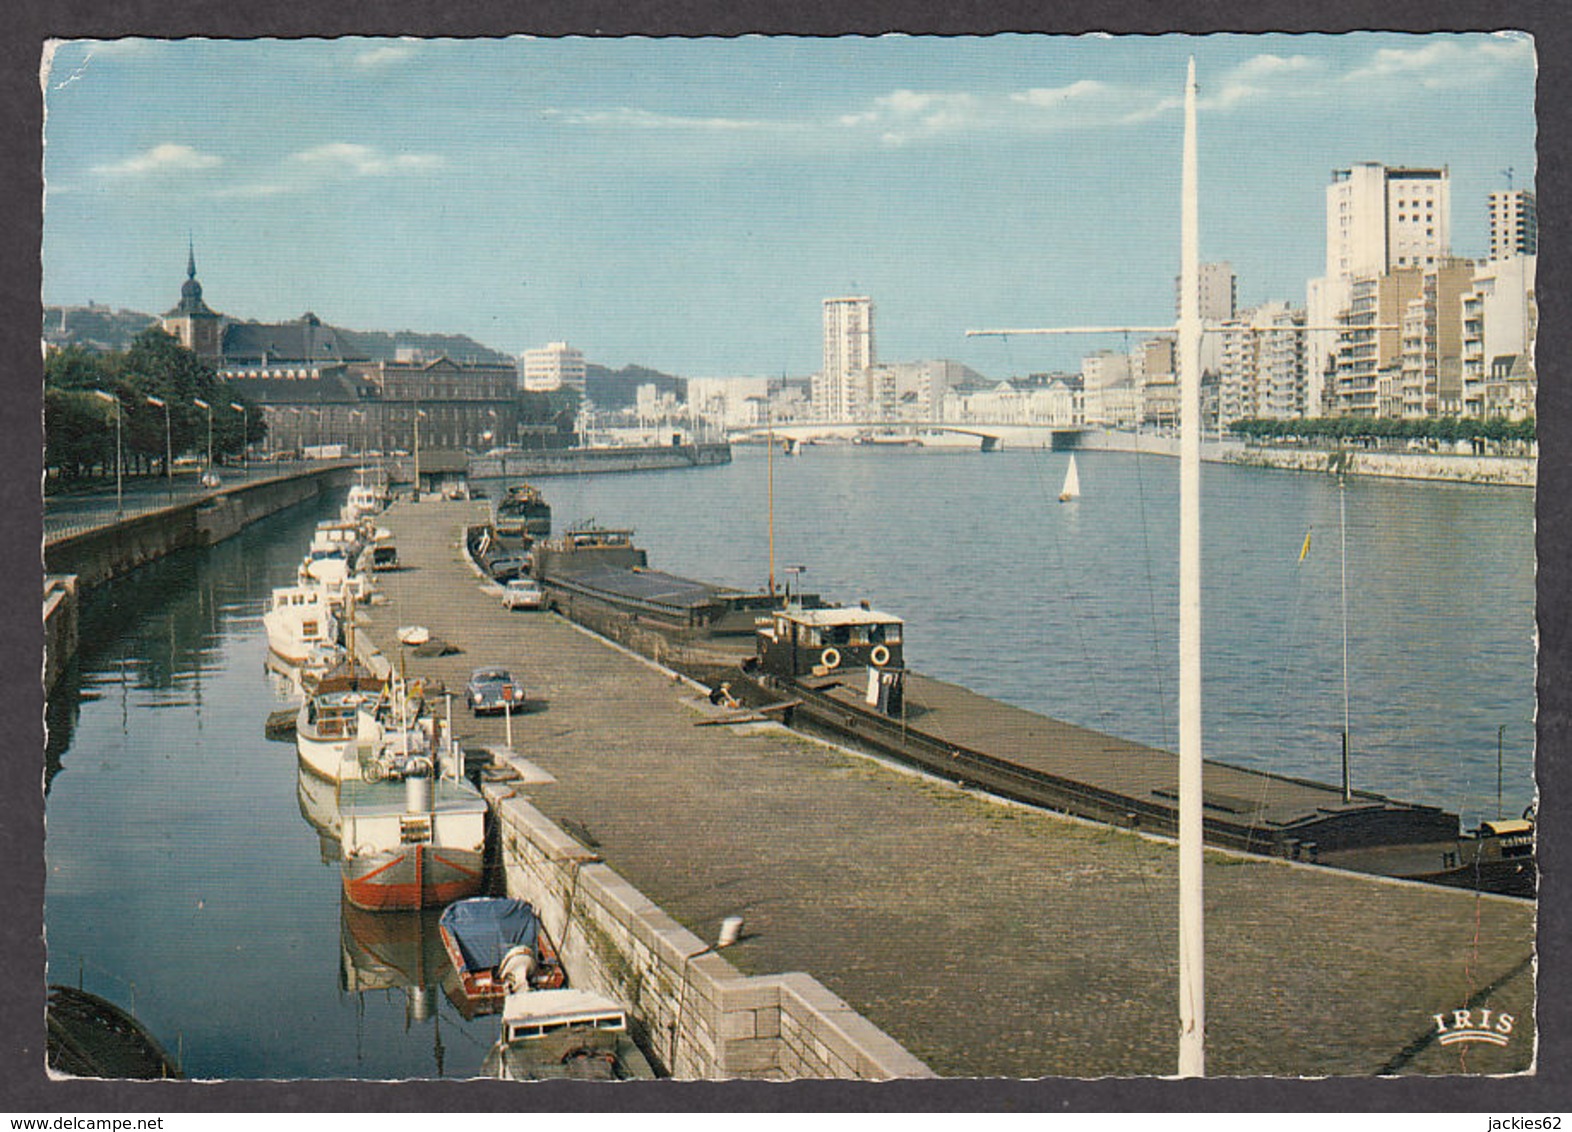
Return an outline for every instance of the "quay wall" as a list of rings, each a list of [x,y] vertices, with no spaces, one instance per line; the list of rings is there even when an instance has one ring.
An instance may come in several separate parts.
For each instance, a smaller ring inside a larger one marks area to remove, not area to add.
[[[205,497],[47,541],[44,550],[45,571],[50,574],[75,575],[82,590],[91,589],[175,551],[186,548],[212,545],[236,534],[248,524],[347,483],[353,472],[347,468],[330,468],[226,488]]]
[[[1537,458],[1356,449],[1299,448],[1249,445],[1239,439],[1229,439],[1202,441],[1201,460],[1250,467],[1329,474],[1342,463],[1347,474],[1375,477],[1493,485],[1534,487],[1537,480]],[[1080,450],[1118,451],[1178,457],[1180,443],[1177,436],[1087,430],[1073,445]]]
[[[77,646],[80,602],[78,580],[75,575],[55,576],[45,576],[43,594],[44,648],[44,689],[46,696],[52,692]]]
[[[474,456],[469,459],[468,473],[470,480],[658,470],[722,465],[731,462],[730,446],[724,443],[649,447],[538,450]]]
[[[576,982],[626,1002],[642,1030],[644,1046],[667,1073],[683,1079],[774,1079],[823,1078],[877,1080],[935,1077],[929,1068],[805,972],[748,977],[735,969],[715,948],[677,922],[505,784],[485,788],[494,814],[499,858],[510,895],[533,903]]]
[[[1529,457],[1486,456],[1378,451],[1351,449],[1343,451],[1248,447],[1222,454],[1222,462],[1245,466],[1328,473],[1334,470],[1340,460],[1345,461],[1348,474],[1433,481],[1529,487],[1535,486],[1537,478],[1537,459]]]

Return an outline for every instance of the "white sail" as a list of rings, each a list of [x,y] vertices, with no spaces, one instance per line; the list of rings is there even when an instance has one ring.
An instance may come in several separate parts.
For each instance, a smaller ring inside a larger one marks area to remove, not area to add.
[[[1081,493],[1077,467],[1074,455],[1072,453],[1063,486],[1058,501],[1067,502],[1079,498]]]

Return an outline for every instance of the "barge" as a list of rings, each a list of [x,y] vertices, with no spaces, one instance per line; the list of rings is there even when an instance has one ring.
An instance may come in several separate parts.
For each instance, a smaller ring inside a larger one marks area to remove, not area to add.
[[[1178,760],[1176,754],[1030,713],[904,668],[902,618],[875,610],[828,605],[813,595],[747,593],[651,570],[631,531],[590,526],[533,546],[532,567],[558,612],[710,684],[735,680],[734,690],[746,703],[792,726],[887,755],[963,785],[1114,826],[1173,837],[1178,831]],[[1207,760],[1203,772],[1204,838],[1209,845],[1332,867],[1522,897],[1533,897],[1538,882],[1532,816],[1464,831],[1456,812],[1318,782]]]
[[[1033,714],[904,669],[902,619],[872,609],[787,609],[777,611],[758,631],[756,652],[741,664],[744,699],[757,708],[779,704],[782,721],[885,753],[958,783],[1092,820],[1172,836],[1178,829],[1178,758],[1172,753]],[[1205,841],[1215,846],[1358,871],[1531,898],[1537,881],[1532,818],[1491,823],[1465,834],[1457,814],[1364,791],[1348,791],[1322,783],[1206,760],[1202,774]]]

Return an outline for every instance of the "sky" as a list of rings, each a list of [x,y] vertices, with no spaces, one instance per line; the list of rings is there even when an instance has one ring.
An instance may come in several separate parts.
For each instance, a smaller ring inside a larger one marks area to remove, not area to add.
[[[1169,323],[1179,256],[1179,181],[1185,60],[1197,60],[1202,260],[1232,262],[1241,304],[1305,300],[1305,282],[1325,270],[1325,190],[1333,170],[1364,161],[1450,169],[1454,254],[1482,258],[1487,248],[1486,193],[1534,185],[1534,42],[1520,33],[1334,35],[923,38],[139,40],[57,42],[44,58],[45,148],[44,303],[109,305],[159,314],[177,303],[191,240],[207,304],[230,317],[278,322],[309,312],[346,329],[461,333],[509,354],[563,339],[605,367],[640,364],[683,376],[808,375],[821,365],[821,300],[850,294],[873,297],[879,360],[957,359],[992,377],[1075,367],[1084,352],[1133,347],[1132,339],[965,338],[968,328]]]

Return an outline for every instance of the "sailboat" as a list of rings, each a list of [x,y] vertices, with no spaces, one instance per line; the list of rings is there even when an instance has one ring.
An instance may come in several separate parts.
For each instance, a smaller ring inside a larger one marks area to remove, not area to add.
[[[1061,492],[1057,499],[1062,503],[1074,501],[1080,497],[1081,492],[1077,467],[1075,457],[1072,452]]]

